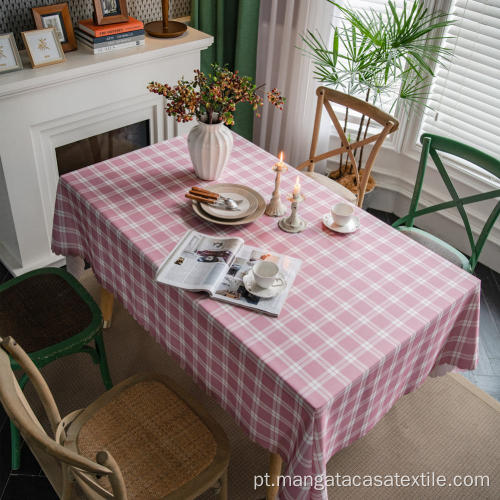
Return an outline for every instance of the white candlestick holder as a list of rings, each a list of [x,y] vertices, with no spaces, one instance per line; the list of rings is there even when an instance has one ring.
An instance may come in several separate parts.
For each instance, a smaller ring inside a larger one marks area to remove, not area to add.
[[[287,171],[288,167],[281,161],[273,165],[273,169],[276,173],[275,184],[275,188],[272,194],[272,197],[270,201],[266,206],[265,214],[269,216],[275,217],[279,217],[283,216],[286,212],[286,208],[281,200],[280,191],[280,183],[281,173]]]
[[[298,204],[305,199],[303,195],[299,194],[292,194],[287,196],[287,198],[291,203],[291,214],[287,217],[285,217],[279,220],[278,225],[282,230],[291,233],[297,233],[303,231],[307,226],[307,222],[303,219],[297,214]]]

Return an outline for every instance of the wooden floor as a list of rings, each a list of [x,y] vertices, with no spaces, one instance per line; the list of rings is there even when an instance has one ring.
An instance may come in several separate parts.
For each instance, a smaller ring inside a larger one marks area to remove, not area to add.
[[[462,374],[482,389],[500,401],[500,275],[479,263],[475,273],[482,283],[480,323],[479,361],[477,369],[472,372],[466,372]],[[25,445],[22,451],[22,468],[15,473],[10,471],[10,436],[8,419],[0,407],[0,500],[26,500],[30,499],[45,500],[52,500],[57,498],[48,481],[44,476],[38,464]],[[369,211],[386,223],[390,224],[397,218],[392,214],[371,210]],[[7,281],[11,277],[7,270],[0,264],[0,283]]]

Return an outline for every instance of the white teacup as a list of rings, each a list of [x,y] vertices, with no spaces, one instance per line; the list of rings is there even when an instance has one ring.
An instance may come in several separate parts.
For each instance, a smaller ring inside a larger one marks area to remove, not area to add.
[[[283,281],[278,276],[280,270],[278,265],[271,261],[264,260],[260,260],[255,263],[252,270],[254,277],[255,281],[259,287],[266,289],[272,286],[277,286],[281,285]]]
[[[345,203],[338,203],[331,208],[331,214],[334,221],[338,226],[344,226],[348,224],[353,220],[354,212],[354,208],[352,205]]]

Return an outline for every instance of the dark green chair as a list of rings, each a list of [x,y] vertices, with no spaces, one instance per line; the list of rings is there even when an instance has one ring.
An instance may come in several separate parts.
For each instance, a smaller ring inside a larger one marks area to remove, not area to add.
[[[475,239],[464,206],[473,203],[495,198],[500,196],[500,189],[494,189],[485,193],[460,198],[437,152],[444,153],[466,160],[483,169],[500,179],[500,161],[476,149],[453,140],[439,136],[425,133],[421,136],[422,150],[415,186],[408,214],[394,222],[393,226],[415,240],[471,273],[474,271],[480,255],[488,236],[500,213],[500,200],[494,207],[476,241]],[[468,258],[450,245],[427,232],[412,226],[416,217],[448,209],[453,207],[457,208],[464,223],[471,249],[471,256]],[[429,155],[431,157],[453,200],[417,210],[423,183],[426,167]]]
[[[32,360],[39,369],[57,359],[74,353],[83,352],[90,355],[95,364],[99,364],[102,379],[107,390],[112,387],[102,335],[103,318],[100,309],[84,287],[69,272],[56,268],[43,268],[25,274],[0,285],[0,331],[2,337],[11,336],[19,340]],[[19,469],[21,440],[18,431],[11,421],[11,463],[13,471]],[[22,390],[29,378],[24,373],[18,381]],[[21,367],[11,358],[11,366],[15,370]],[[95,342],[95,348],[88,345],[91,341]]]

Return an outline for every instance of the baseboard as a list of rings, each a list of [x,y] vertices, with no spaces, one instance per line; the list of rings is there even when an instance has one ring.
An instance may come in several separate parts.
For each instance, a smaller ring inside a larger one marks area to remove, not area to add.
[[[53,254],[39,261],[24,266],[19,264],[8,251],[5,246],[0,243],[0,261],[10,273],[12,276],[16,277],[38,268],[47,267],[61,267],[65,265],[66,261],[65,257]]]

